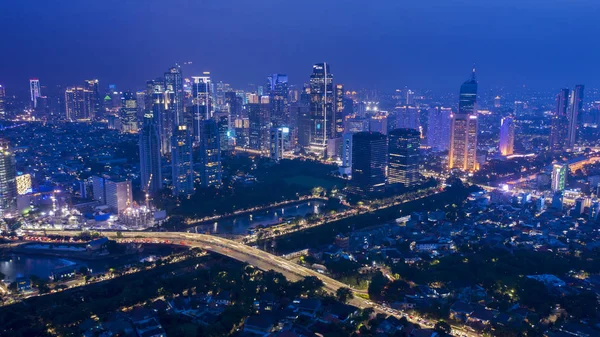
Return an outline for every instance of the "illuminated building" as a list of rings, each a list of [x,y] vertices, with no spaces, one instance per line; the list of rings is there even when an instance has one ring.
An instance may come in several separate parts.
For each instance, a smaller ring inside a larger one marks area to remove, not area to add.
[[[412,129],[394,129],[388,133],[388,185],[395,186],[401,184],[406,187],[411,187],[417,184],[419,180],[419,158],[420,134],[418,130]]]
[[[344,95],[344,88],[342,84],[337,84],[335,87],[335,107],[336,129],[336,137],[341,137],[344,132],[344,115],[345,111],[344,106],[345,102]]]
[[[186,125],[179,125],[173,134],[171,144],[172,145],[171,156],[173,195],[180,196],[188,197],[194,194],[194,182],[193,159],[191,135]]]
[[[284,150],[286,149],[289,138],[290,131],[288,127],[272,127],[270,131],[270,158],[278,163],[283,158]]]
[[[459,109],[458,114],[452,116],[451,121],[451,130],[449,160],[449,169],[459,169],[465,171],[476,171],[479,167],[477,160],[477,142],[478,122],[476,112],[477,84],[475,76],[475,68],[470,79],[463,83],[460,89],[459,104]]]
[[[221,139],[218,128],[217,122],[213,119],[209,119],[201,122],[200,139],[200,165],[201,185],[204,187],[220,187],[222,182],[221,153],[221,146],[220,148]]]
[[[352,141],[353,133],[345,133],[342,138],[342,145],[341,156],[342,164],[340,167],[340,174],[350,176],[352,172],[351,170],[352,166]]]
[[[328,63],[320,63],[313,66],[313,72],[310,78],[310,147],[310,151],[321,157],[327,157],[327,143],[328,139],[335,138],[336,132],[336,127],[335,110],[333,106],[334,99],[333,82],[333,76]]]
[[[450,131],[452,111],[450,108],[439,107],[429,108],[428,114],[427,133],[427,143],[428,147],[435,151],[445,151],[449,149]]]
[[[30,98],[32,106],[33,109],[37,108],[38,100],[40,96],[41,98],[41,92],[39,79],[35,78],[34,79],[30,79]]]
[[[123,132],[127,132],[136,133],[138,130],[138,120],[137,116],[138,112],[137,99],[137,94],[130,92],[124,92],[122,96],[122,102],[120,110],[121,127]]]
[[[31,192],[32,190],[32,184],[31,175],[29,174],[21,174],[23,175],[18,175],[16,176],[16,180],[17,194],[19,195],[23,195]]]
[[[3,118],[5,115],[6,117],[6,96],[5,89],[1,84],[0,86],[0,118]]]
[[[150,107],[144,115],[139,141],[140,163],[140,177],[142,190],[147,193],[157,193],[162,187],[161,152],[160,136],[158,119],[159,115],[155,115],[154,110]]]
[[[396,123],[396,127],[398,128],[419,129],[420,125],[419,117],[419,113],[417,108],[413,106],[402,106],[400,107],[396,107],[395,110],[397,120]]]
[[[387,113],[381,113],[371,117],[369,120],[369,131],[374,132],[378,132],[387,135],[388,131],[388,118]]]
[[[567,140],[568,136],[569,123],[567,114],[569,97],[569,89],[562,88],[556,97],[556,107],[551,122],[551,128],[549,142],[549,146],[552,151],[560,151],[566,148],[568,144]]]
[[[387,153],[388,149],[386,136],[380,133],[361,132],[353,135],[352,144],[352,176],[351,191],[356,194],[363,195],[377,194],[385,191],[387,163]]]
[[[289,115],[288,92],[288,76],[283,74],[273,74],[268,76],[268,81],[267,85],[269,98],[270,110],[270,118],[274,126],[279,127],[289,125]]]
[[[10,150],[8,142],[0,139],[0,217],[5,217],[14,213],[17,209],[17,192],[16,171],[14,154]]]
[[[269,96],[261,96],[251,95],[250,97],[249,104],[247,104],[247,110],[249,122],[249,148],[253,150],[260,151],[268,154],[269,149],[270,109]]]
[[[205,72],[202,76],[193,76],[192,89],[193,117],[193,121],[194,142],[200,142],[202,126],[202,121],[205,120],[211,119],[213,115],[213,111],[210,87],[211,81],[209,72]]]
[[[102,109],[102,99],[100,95],[99,87],[99,83],[98,79],[92,79],[90,80],[85,80],[85,84],[84,89],[90,92],[90,98],[92,110],[92,114],[95,118],[99,118],[103,116]]]
[[[86,89],[82,87],[71,87],[66,89],[65,94],[65,105],[66,119],[70,121],[89,120],[93,118],[93,108],[91,99],[92,93]]]
[[[504,156],[512,155],[514,151],[514,146],[515,128],[514,121],[513,117],[504,117],[501,121],[499,147],[500,153]]]
[[[579,117],[582,112],[583,103],[584,87],[583,85],[576,85],[574,89],[571,94],[570,100],[570,104],[568,116],[568,121],[569,125],[568,130],[568,142],[567,144],[568,148],[572,148],[576,145],[577,137],[577,132],[579,121]]]
[[[119,214],[132,205],[132,193],[131,182],[128,180],[106,180],[105,183],[106,205],[110,207],[111,210]]]
[[[494,107],[496,108],[500,108],[501,106],[501,98],[500,96],[496,96],[494,99]]]
[[[552,170],[551,185],[553,193],[554,192],[559,192],[565,190],[566,185],[567,165],[555,164],[554,163]]]

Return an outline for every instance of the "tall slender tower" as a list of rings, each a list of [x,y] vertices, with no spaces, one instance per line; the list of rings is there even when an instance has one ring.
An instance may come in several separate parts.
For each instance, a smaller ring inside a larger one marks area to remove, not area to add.
[[[333,105],[334,100],[333,81],[333,76],[331,73],[329,64],[325,63],[321,63],[313,65],[313,72],[310,79],[310,94],[311,98],[310,103],[310,151],[321,157],[327,157],[327,141],[335,137],[336,132],[335,113]]]
[[[579,117],[581,114],[583,106],[584,86],[582,85],[576,85],[571,95],[570,100],[570,104],[568,116],[569,127],[568,128],[568,147],[572,148],[576,145],[577,139],[577,134],[579,119]]]
[[[289,126],[289,113],[288,90],[288,76],[284,74],[273,74],[268,76],[268,81],[267,85],[268,89],[271,121],[275,127]]]
[[[6,102],[5,104],[6,96],[5,89],[1,84],[0,87],[0,118],[4,118],[6,115]]]
[[[477,155],[477,133],[478,131],[476,105],[477,89],[478,86],[475,74],[474,68],[470,79],[463,83],[460,89],[459,108],[458,114],[452,116],[451,121],[451,136],[449,158],[449,169],[455,168],[467,171],[474,171],[478,170]]]
[[[556,106],[554,114],[551,121],[551,128],[549,142],[549,146],[552,151],[559,151],[565,149],[568,145],[567,141],[568,137],[569,121],[568,117],[569,95],[569,89],[563,87],[556,97]]]
[[[221,187],[221,181],[222,170],[221,165],[221,157],[220,136],[217,123],[214,119],[209,119],[201,121],[200,140],[200,162],[201,170],[200,174],[201,178],[201,185],[204,187]]]
[[[17,210],[16,200],[17,196],[16,174],[15,159],[13,154],[10,149],[7,141],[0,139],[0,217],[4,217],[8,215],[13,215]]]
[[[99,90],[99,83],[98,79],[93,79],[89,80],[85,80],[85,84],[84,89],[90,92],[90,99],[94,118],[98,118],[102,117],[102,101]]]
[[[213,115],[212,112],[211,85],[210,72],[204,72],[202,76],[192,76],[192,82],[193,124],[194,141],[199,144],[201,137],[202,121],[205,120],[211,119]]]
[[[337,84],[335,87],[335,107],[336,129],[336,137],[342,137],[344,130],[344,86],[341,84]]]
[[[395,129],[389,132],[388,137],[388,184],[392,186],[401,184],[406,187],[411,187],[417,184],[419,180],[419,158],[420,134],[417,129]]]
[[[32,106],[34,109],[37,108],[38,100],[41,96],[41,92],[39,79],[35,78],[31,79],[30,80],[30,97]]]
[[[500,134],[499,147],[500,153],[504,156],[512,155],[514,151],[514,136],[515,130],[514,121],[513,117],[509,116],[510,117],[504,117],[501,121]]]
[[[157,193],[162,187],[161,154],[160,150],[161,148],[158,124],[158,119],[159,115],[155,115],[151,106],[146,111],[143,118],[143,125],[140,134],[139,142],[141,181],[142,190],[148,193]]]

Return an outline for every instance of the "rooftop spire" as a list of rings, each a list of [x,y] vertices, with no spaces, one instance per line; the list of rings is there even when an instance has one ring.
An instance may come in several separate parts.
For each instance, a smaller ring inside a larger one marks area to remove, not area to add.
[[[476,81],[476,71],[475,64],[473,64],[472,72],[471,76],[471,80],[474,81]]]

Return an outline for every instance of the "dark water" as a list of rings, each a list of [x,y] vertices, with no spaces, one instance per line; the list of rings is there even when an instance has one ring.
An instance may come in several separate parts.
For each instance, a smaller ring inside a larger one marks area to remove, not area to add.
[[[197,226],[196,229],[199,232],[209,232],[213,234],[231,234],[242,235],[247,234],[249,229],[253,228],[260,225],[267,226],[280,223],[282,218],[300,216],[305,216],[308,214],[319,214],[322,210],[325,202],[318,200],[313,200],[295,204],[293,205],[276,208],[261,212],[256,212],[251,215],[247,214],[237,216]]]

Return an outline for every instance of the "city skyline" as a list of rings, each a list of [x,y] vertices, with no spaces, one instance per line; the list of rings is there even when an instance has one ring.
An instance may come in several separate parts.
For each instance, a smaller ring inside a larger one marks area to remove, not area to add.
[[[163,48],[171,34],[162,33],[157,27],[150,27],[162,4],[156,1],[147,1],[143,7],[132,4],[51,4],[32,0],[24,2],[5,4],[0,12],[13,14],[3,16],[0,25],[4,31],[19,31],[18,42],[13,34],[7,34],[8,43],[16,46],[0,67],[0,82],[11,92],[21,92],[20,84],[30,78],[40,78],[42,83],[72,85],[86,78],[98,78],[105,83],[116,83],[120,88],[137,89],[144,81],[154,78],[154,69],[163,69],[176,62],[185,65],[184,73],[189,75],[210,71],[214,77],[240,87],[250,83],[263,83],[265,74],[281,72],[289,75],[290,83],[298,84],[305,83],[310,64],[326,61],[333,65],[337,83],[343,83],[348,87],[373,87],[388,91],[406,85],[416,88],[450,91],[457,80],[463,78],[463,69],[475,63],[481,71],[481,81],[490,86],[556,88],[584,83],[591,87],[597,86],[598,72],[592,65],[600,51],[594,44],[584,44],[587,39],[596,35],[590,8],[599,5],[591,1],[542,3],[538,1],[511,1],[516,8],[467,1],[455,6],[432,0],[422,4],[384,1],[366,9],[356,1],[349,1],[342,7],[323,3],[316,19],[308,15],[317,3],[311,0],[300,5],[262,3],[251,5],[241,3],[232,11],[228,4],[218,3],[195,4],[176,1],[167,8],[164,20],[180,32],[178,40],[170,41],[170,48]],[[192,17],[202,12],[208,26],[219,27],[214,34],[201,35],[197,43],[187,43],[194,29]],[[157,43],[148,43],[146,39],[137,38],[128,43],[118,43],[126,38],[118,33],[125,28],[135,35],[154,34]],[[558,46],[565,39],[585,47],[585,52],[573,54]],[[262,19],[266,14],[270,23],[257,31],[245,28]],[[319,29],[299,30],[322,17],[328,18]],[[70,30],[84,19],[94,19],[94,25],[75,31]],[[60,37],[68,32],[80,43],[75,48]],[[360,12],[364,17],[350,28],[340,23],[357,17]],[[55,35],[43,32],[53,15],[65,20],[51,20]],[[554,23],[563,21],[565,17],[578,18],[557,29]],[[451,48],[460,43],[470,43],[471,49]],[[411,53],[401,52],[398,45],[409,46]],[[569,67],[562,66],[566,57],[572,60]],[[134,11],[142,20],[130,20]],[[519,50],[519,58],[512,57],[513,50]],[[40,52],[44,55],[44,62],[37,62]],[[441,48],[445,57],[437,57]],[[120,46],[116,53],[112,43]],[[261,48],[251,48],[259,43]]]

